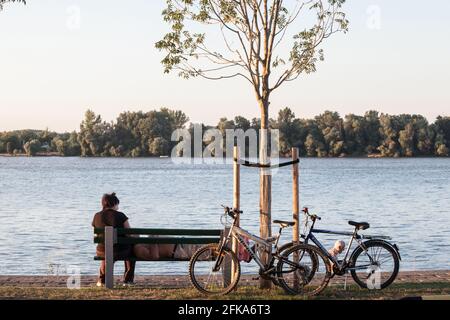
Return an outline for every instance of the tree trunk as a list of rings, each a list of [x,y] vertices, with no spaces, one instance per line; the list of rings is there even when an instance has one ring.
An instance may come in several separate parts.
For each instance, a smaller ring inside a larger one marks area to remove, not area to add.
[[[260,235],[263,239],[271,236],[271,191],[272,179],[270,169],[261,168],[260,171]],[[269,125],[268,107],[269,107],[268,99],[260,101],[261,115],[261,130],[260,135],[259,158],[260,164],[269,164],[270,160],[269,131],[268,133]],[[267,280],[260,278],[260,289],[270,289],[272,284],[271,280]],[[265,253],[261,255],[263,263],[267,264],[270,258],[270,253]]]

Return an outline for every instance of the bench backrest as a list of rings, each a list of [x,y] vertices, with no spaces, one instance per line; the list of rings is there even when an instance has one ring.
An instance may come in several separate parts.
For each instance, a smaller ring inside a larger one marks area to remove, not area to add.
[[[117,237],[115,243],[120,244],[203,244],[216,243],[220,242],[221,235],[224,230],[216,229],[152,229],[132,228],[126,229],[118,228],[115,229]],[[94,228],[94,243],[104,243],[104,228]]]

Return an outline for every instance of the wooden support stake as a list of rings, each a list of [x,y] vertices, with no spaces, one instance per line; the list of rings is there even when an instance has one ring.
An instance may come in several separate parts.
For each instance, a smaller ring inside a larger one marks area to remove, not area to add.
[[[299,244],[299,235],[300,233],[299,228],[300,224],[299,213],[300,212],[299,207],[299,164],[295,163],[293,166],[293,179],[292,192],[293,196],[292,200],[293,210],[293,217],[295,224],[293,228],[293,241],[294,245]],[[292,148],[292,161],[296,161],[298,158],[298,148]],[[299,281],[297,273],[295,271],[294,276],[294,287],[298,289],[299,285]],[[295,252],[293,257],[294,261],[298,263],[299,257]]]
[[[235,160],[233,166],[233,206],[236,210],[240,210],[240,165],[238,161],[240,156],[239,154],[239,150],[238,146],[234,146],[233,156]],[[238,240],[233,238],[232,243],[232,251],[238,256],[239,245]],[[234,263],[231,270],[233,279],[233,281],[236,273],[236,266]],[[236,221],[238,226],[240,226],[239,215]]]
[[[117,238],[116,235],[116,230],[110,226],[106,226],[105,229],[105,283],[105,287],[109,289],[114,289],[114,244]]]
[[[293,217],[295,224],[293,231],[293,240],[294,244],[298,244],[299,240],[299,232],[300,234],[299,227],[300,223],[299,212],[300,212],[299,205],[299,164],[297,163],[293,165],[293,190],[292,188],[293,196]],[[298,148],[292,148],[292,160],[294,161],[298,160],[298,155],[299,151]]]

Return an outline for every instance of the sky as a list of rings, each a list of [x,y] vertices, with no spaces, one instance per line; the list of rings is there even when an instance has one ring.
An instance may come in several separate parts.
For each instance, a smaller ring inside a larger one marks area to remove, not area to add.
[[[153,46],[169,29],[160,16],[166,0],[28,0],[27,5],[7,4],[0,14],[0,131],[27,128],[69,131],[78,129],[85,110],[90,109],[102,115],[104,120],[111,121],[122,111],[152,110],[166,107],[184,111],[192,121],[214,124],[223,116],[231,118],[239,114],[251,119],[260,115],[252,88],[242,79],[211,81],[197,78],[188,80],[180,79],[174,74],[166,75],[160,62],[164,55]],[[337,111],[343,116],[349,113],[361,114],[372,109],[391,114],[412,113],[422,114],[432,121],[439,115],[450,115],[450,0],[419,1],[415,0],[347,0],[344,10],[351,24],[348,34],[338,34],[331,38],[322,46],[325,51],[325,61],[319,64],[316,73],[302,76],[298,81],[288,83],[273,93],[270,114],[273,118],[281,108],[290,107],[299,118],[310,118],[326,110]]]

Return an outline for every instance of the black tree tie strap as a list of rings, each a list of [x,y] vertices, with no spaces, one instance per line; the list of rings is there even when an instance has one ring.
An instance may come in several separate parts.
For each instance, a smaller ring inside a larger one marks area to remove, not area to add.
[[[255,163],[245,160],[239,160],[235,158],[234,161],[246,167],[263,168],[269,168],[273,169],[275,168],[279,168],[296,164],[300,162],[299,158],[298,160],[297,158],[296,160],[278,164],[271,165],[269,164],[263,164]]]

